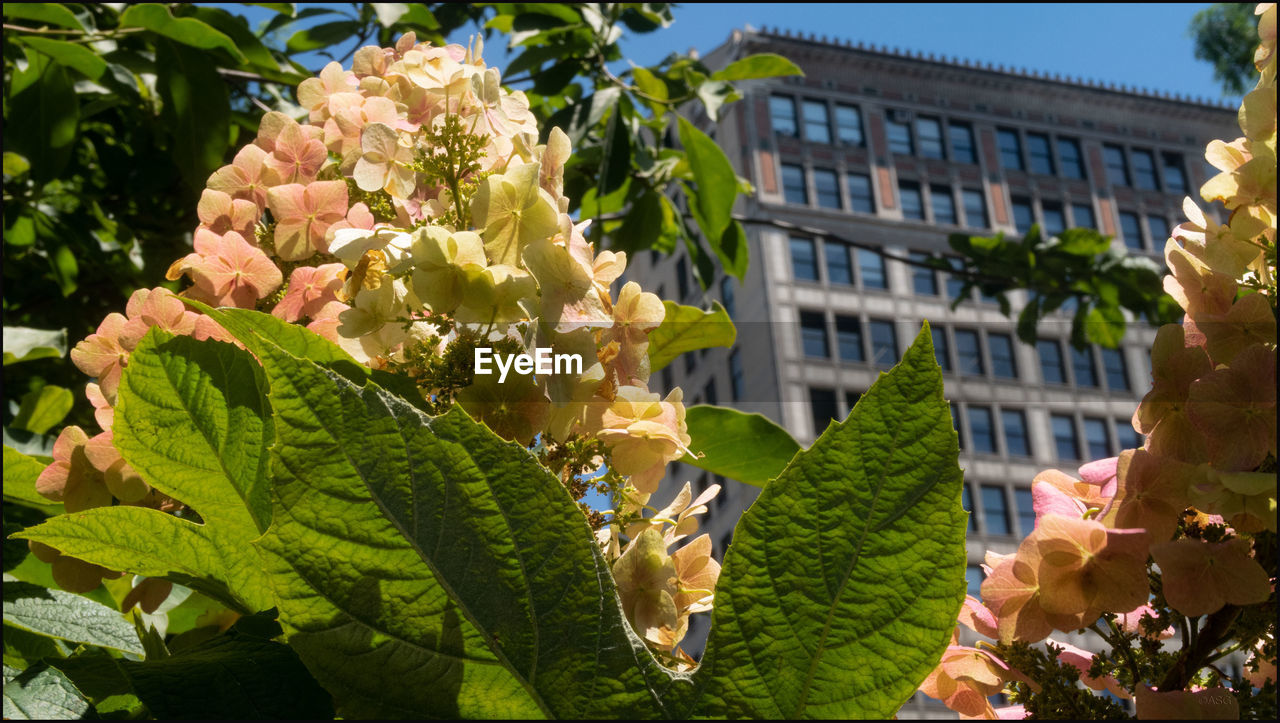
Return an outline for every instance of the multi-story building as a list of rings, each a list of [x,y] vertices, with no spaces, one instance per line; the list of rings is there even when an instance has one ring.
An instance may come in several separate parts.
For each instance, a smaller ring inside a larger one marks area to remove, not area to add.
[[[984,551],[1011,552],[1034,525],[1030,485],[1039,470],[1055,467],[1067,469],[1141,445],[1130,419],[1150,380],[1148,352],[1155,330],[1134,324],[1120,349],[1070,347],[1070,308],[1041,322],[1035,347],[1017,341],[1012,320],[979,294],[950,309],[963,282],[944,273],[911,266],[837,239],[872,245],[899,257],[948,251],[949,234],[1019,233],[1038,223],[1048,236],[1071,227],[1096,227],[1117,245],[1159,263],[1171,227],[1179,222],[1181,204],[1214,172],[1202,159],[1207,141],[1238,136],[1234,110],[1200,101],[958,61],[751,29],[736,32],[705,59],[714,68],[751,53],[774,52],[794,60],[806,75],[742,83],[743,100],[728,107],[717,123],[703,122],[757,193],[736,209],[747,220],[751,264],[745,281],[719,277],[705,293],[693,279],[687,255],[639,255],[626,276],[685,304],[720,299],[739,327],[734,347],[687,354],[662,371],[662,387],[682,386],[687,404],[716,403],[765,414],[806,446],[834,419],[843,419],[880,372],[894,365],[927,318],[960,439],[965,505],[972,513],[968,536],[970,593],[978,595]],[[703,524],[722,556],[740,513],[752,503],[759,489],[716,479],[689,465],[674,465],[655,499],[663,505],[686,480],[698,490],[717,480],[724,487]],[[902,715],[929,711],[914,701]],[[1026,296],[1012,295],[1014,318]],[[698,621],[690,641],[705,632],[706,621]],[[797,233],[795,225],[822,232]]]

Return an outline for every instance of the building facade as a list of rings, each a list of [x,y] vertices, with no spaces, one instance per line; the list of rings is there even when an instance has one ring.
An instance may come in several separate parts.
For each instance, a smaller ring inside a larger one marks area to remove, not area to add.
[[[843,419],[879,374],[894,365],[928,319],[961,444],[965,507],[972,512],[968,535],[970,593],[977,597],[984,552],[1012,553],[1034,524],[1030,485],[1037,472],[1054,467],[1067,470],[1142,444],[1130,420],[1151,379],[1148,355],[1155,329],[1132,323],[1121,348],[1076,350],[1068,344],[1071,308],[1042,320],[1035,347],[1017,341],[1013,322],[1025,296],[1012,295],[1013,319],[977,293],[951,309],[962,282],[942,272],[913,267],[817,234],[797,233],[787,225],[814,228],[903,257],[947,251],[949,234],[1020,234],[1036,223],[1050,236],[1070,227],[1096,227],[1118,246],[1163,266],[1163,248],[1184,202],[1214,172],[1202,159],[1208,141],[1239,135],[1233,108],[948,60],[859,47],[776,32],[745,30],[709,54],[704,61],[715,68],[751,53],[772,52],[794,60],[806,75],[741,83],[744,99],[728,107],[717,123],[703,122],[756,193],[735,210],[746,218],[751,262],[746,280],[718,277],[705,293],[694,280],[687,255],[637,255],[625,277],[687,305],[720,299],[739,328],[734,347],[687,354],[662,371],[661,387],[682,386],[687,404],[713,403],[765,414],[806,446],[834,419]],[[716,481],[724,487],[702,524],[722,557],[738,518],[759,490],[677,463],[654,499],[664,505],[686,480],[698,491]],[[903,717],[935,711],[924,698],[903,708]],[[701,619],[690,634],[691,641],[708,626]]]

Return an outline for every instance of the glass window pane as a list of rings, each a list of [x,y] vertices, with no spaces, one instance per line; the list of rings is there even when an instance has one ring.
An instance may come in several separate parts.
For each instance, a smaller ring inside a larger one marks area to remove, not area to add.
[[[913,155],[914,151],[911,135],[911,130],[909,124],[889,119],[886,123],[887,133],[891,153],[902,155]]]
[[[727,276],[721,280],[720,286],[722,303],[725,308],[726,312],[731,319],[735,318],[735,293],[731,278]]]
[[[1178,153],[1164,152],[1162,156],[1164,174],[1163,177],[1166,190],[1172,193],[1184,193],[1187,189],[1187,182],[1182,155]]]
[[[770,96],[770,110],[773,129],[778,134],[794,137],[798,136],[794,100],[784,96]]]
[[[731,389],[733,397],[733,401],[742,401],[744,389],[743,371],[740,350],[736,348],[731,353],[729,357],[729,364],[731,375]]]
[[[945,329],[937,327],[931,327],[931,334],[937,362],[942,371],[949,372],[951,368],[948,343]]]
[[[931,205],[935,224],[957,225],[956,205],[949,186],[932,185],[930,189]]]
[[[826,358],[830,357],[824,314],[820,312],[810,311],[800,311],[800,317],[803,349],[806,357],[819,358]]]
[[[1024,412],[1017,410],[1006,410],[1001,411],[1001,416],[1005,439],[1007,453],[1014,456],[1030,457],[1031,453]]]
[[[863,288],[878,289],[888,289],[887,276],[883,257],[872,251],[865,249],[859,249],[857,253],[859,269],[862,279]]]
[[[971,127],[966,123],[951,122],[949,126],[949,134],[955,161],[962,163],[976,164],[977,160],[972,131]]]
[[[818,207],[840,210],[842,207],[841,196],[838,181],[838,176],[834,170],[822,169],[813,170]]]
[[[920,185],[914,181],[900,180],[899,185],[899,194],[904,218],[921,220],[925,218]]]
[[[1074,226],[1079,228],[1096,229],[1097,225],[1091,204],[1073,204],[1072,211]]]
[[[1012,207],[1016,230],[1020,233],[1025,233],[1030,230],[1031,226],[1035,225],[1034,213],[1030,199],[1023,197],[1014,197],[1012,200]]]
[[[938,120],[933,118],[916,117],[916,131],[921,155],[932,158],[946,159],[942,136],[941,126]]]
[[[863,339],[861,323],[856,317],[840,316],[835,317],[838,352],[840,359],[844,361],[861,362],[865,360],[863,344]]]
[[[1140,222],[1137,214],[1122,211],[1118,214],[1122,236],[1126,248],[1137,250],[1142,250],[1144,247]]]
[[[703,396],[706,403],[710,405],[718,405],[718,400],[715,381],[715,377],[714,376],[709,379],[704,387]]]
[[[863,213],[875,213],[870,176],[863,174],[857,174],[849,173],[847,177],[851,202],[851,210]]]
[[[1053,340],[1038,340],[1036,347],[1040,358],[1043,381],[1048,383],[1066,384],[1066,377],[1060,343]]]
[[[1075,385],[1080,386],[1086,386],[1095,387],[1099,386],[1091,347],[1081,350],[1071,347],[1072,366],[1075,377]]]
[[[851,414],[858,401],[859,401],[863,393],[856,391],[845,391],[846,417]]]
[[[959,409],[958,405],[954,402],[950,402],[949,404],[954,430],[956,431],[959,448],[964,450],[964,443],[963,436],[961,433]]]
[[[676,278],[679,298],[684,299],[689,295],[689,283],[690,279],[689,274],[687,257],[682,256],[677,260],[676,271]]]
[[[1103,145],[1103,151],[1108,181],[1111,185],[1126,186],[1130,185],[1129,177],[1123,149],[1119,146],[1109,145]]]
[[[1062,204],[1054,202],[1044,202],[1042,205],[1042,213],[1044,220],[1044,231],[1047,236],[1056,236],[1061,234],[1065,230],[1066,224]]]
[[[1073,139],[1059,138],[1058,143],[1059,158],[1062,166],[1062,174],[1068,178],[1081,179],[1085,178],[1084,167],[1080,147],[1077,141]]]
[[[996,454],[995,431],[991,411],[988,407],[972,405],[967,407],[970,431],[973,444],[973,451],[981,453]]]
[[[820,435],[827,427],[831,420],[835,419],[838,413],[836,405],[836,393],[833,389],[810,388],[809,395],[812,418],[815,434]]]
[[[1154,155],[1148,150],[1133,150],[1130,155],[1132,163],[1135,184],[1139,189],[1148,190],[1159,190],[1155,166]]]
[[[837,138],[839,142],[849,145],[860,146],[864,144],[864,138],[860,111],[856,107],[837,104],[836,110]]]
[[[989,227],[984,194],[981,190],[973,189],[964,189],[962,193],[966,217],[966,224],[968,228],[984,229]]]
[[[1142,447],[1144,443],[1141,435],[1136,431],[1132,425],[1131,419],[1116,419],[1115,423],[1117,435],[1117,440],[1121,449],[1138,449]]]
[[[953,301],[961,297],[962,291],[965,284],[963,279],[951,274],[945,274],[945,281],[948,299]],[[949,260],[953,268],[960,269],[962,263],[959,259],[951,258]]]
[[[1091,460],[1103,459],[1111,456],[1111,449],[1108,437],[1106,420],[1091,418],[1085,418],[1083,422],[1087,449],[1087,458]]]
[[[818,277],[815,248],[813,239],[793,237],[790,240],[790,245],[793,273],[795,280],[817,281]]]
[[[892,366],[898,362],[898,353],[895,328],[893,322],[880,320],[873,320],[868,323],[872,349],[872,363],[883,366]]]
[[[1017,512],[1019,525],[1019,534],[1024,537],[1031,533],[1035,527],[1035,515],[1032,491],[1027,488],[1019,487],[1014,489],[1015,504]]]
[[[1165,246],[1166,241],[1170,236],[1170,226],[1164,216],[1150,214],[1146,216],[1148,231],[1152,250],[1162,250]]]
[[[971,494],[968,484],[963,484],[962,489],[962,508],[966,511],[970,513],[968,527],[968,531],[976,533],[977,527],[976,521],[978,516],[972,514],[973,510]],[[981,570],[976,566],[970,566],[972,567]]]
[[[979,565],[967,565],[965,576],[968,595],[980,600],[980,591],[981,585],[985,578],[985,574]],[[970,518],[970,531],[976,531],[976,517],[971,515]]]
[[[1016,363],[1011,336],[1003,333],[988,333],[988,340],[992,369],[995,376],[1006,378],[1017,378]]]
[[[808,197],[803,168],[801,166],[782,164],[782,171],[784,196],[787,203],[808,205]]]
[[[824,251],[827,267],[827,280],[832,284],[852,285],[854,283],[849,256],[849,247],[838,242],[826,241],[824,245]]]
[[[1013,532],[1010,528],[1005,490],[1002,486],[981,485],[981,498],[986,526],[985,532],[990,535],[1008,535]]]
[[[1051,175],[1055,173],[1053,159],[1048,137],[1044,134],[1034,133],[1027,133],[1026,138],[1031,171],[1038,174]]]
[[[821,101],[803,100],[803,112],[806,140],[817,143],[830,143],[830,134],[826,103]]]
[[[1118,349],[1102,348],[1101,353],[1108,389],[1115,391],[1126,391],[1130,390],[1127,374],[1127,368],[1122,350]]]
[[[1020,141],[1017,131],[1010,129],[998,129],[997,134],[1002,168],[1024,171]]]
[[[1074,421],[1072,417],[1063,415],[1051,415],[1051,422],[1055,443],[1055,448],[1058,459],[1063,460],[1079,460],[1079,454]]]
[[[978,333],[972,330],[958,329],[954,331],[957,350],[958,371],[962,374],[980,375],[984,374],[984,369],[980,351]]]
[[[938,296],[938,287],[936,274],[934,270],[917,266],[911,266],[913,289],[916,295]],[[921,252],[910,252],[910,258],[917,261],[922,261],[929,258],[929,254]]]

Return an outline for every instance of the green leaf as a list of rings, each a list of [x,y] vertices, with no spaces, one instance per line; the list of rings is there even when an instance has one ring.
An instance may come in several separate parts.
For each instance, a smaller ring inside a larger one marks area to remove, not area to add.
[[[82,718],[90,709],[89,703],[62,673],[42,664],[27,669],[5,683],[3,689],[3,715],[6,720],[45,720]]]
[[[76,594],[19,582],[5,581],[3,585],[3,618],[5,623],[37,634],[70,642],[87,644],[141,655],[143,650],[133,627],[122,614],[115,610]]]
[[[1058,249],[1066,253],[1079,256],[1094,256],[1104,253],[1110,249],[1110,240],[1095,230],[1084,228],[1072,228],[1061,232],[1058,236]]]
[[[3,365],[46,358],[59,358],[67,353],[67,329],[49,330],[10,326],[3,326]]]
[[[729,160],[713,140],[682,117],[678,117],[679,139],[686,152],[698,193],[691,198],[703,235],[709,239],[719,239],[730,222],[732,208],[737,192],[737,181]]]
[[[43,54],[29,48],[24,50],[28,65],[26,69],[13,75],[6,111],[7,118],[21,118],[22,122],[7,123],[4,132],[5,150],[15,152],[25,157],[30,163],[32,180],[41,183],[59,176],[70,157],[79,121],[79,103],[74,87],[63,66]]]
[[[72,12],[59,3],[3,3],[3,17],[8,18],[31,20],[41,23],[79,30],[84,28]]]
[[[92,80],[97,80],[106,70],[107,64],[99,55],[83,45],[59,40],[30,36],[18,36],[21,42],[52,58],[56,62],[73,69]]]
[[[23,396],[18,412],[12,422],[12,427],[43,435],[64,419],[73,406],[74,400],[71,390],[55,385],[46,385],[36,390],[31,391]]]
[[[296,11],[296,3],[277,3],[268,2],[264,3],[245,3],[248,5],[262,7],[273,11],[284,16],[293,17]]]
[[[202,525],[148,508],[128,506],[105,507],[57,517],[16,536],[43,542],[75,558],[149,577],[164,577],[201,591],[245,612],[272,607],[260,557],[251,544],[268,526],[271,516],[267,474],[269,445],[273,435],[261,369],[247,352],[225,343],[173,337],[154,329],[138,344],[122,377],[113,428],[115,443],[125,460],[153,487],[193,508],[203,520]]]
[[[652,372],[656,372],[670,363],[681,354],[691,351],[718,346],[727,347],[732,346],[736,338],[736,330],[726,311],[718,301],[712,301],[712,308],[709,312],[692,306],[680,305],[664,299],[665,317],[661,325],[650,333],[648,353]]]
[[[1118,307],[1098,305],[1089,310],[1086,320],[1086,338],[1092,343],[1108,348],[1118,348],[1124,334],[1126,326],[1126,321],[1122,312]]]
[[[209,175],[221,165],[229,144],[230,110],[227,87],[209,57],[188,47],[161,39],[156,43],[157,75],[156,83],[164,106],[162,119],[170,126],[173,138],[171,154],[189,186],[195,189],[203,188]]]
[[[7,180],[18,177],[26,173],[30,170],[30,164],[28,160],[20,154],[9,151],[3,152],[3,174]],[[5,345],[7,351],[7,341]]]
[[[966,512],[960,507],[962,474],[957,465],[958,446],[927,324],[897,367],[877,380],[844,422],[833,423],[811,448],[796,455],[780,476],[768,484],[738,524],[718,582],[709,643],[693,681],[703,692],[691,714],[737,718],[891,718],[911,696],[947,647],[964,594]]]
[[[686,455],[680,461],[744,483],[760,486],[779,475],[800,449],[799,444],[780,426],[760,414],[749,414],[723,407],[697,405],[686,409],[686,421],[688,433],[692,440],[690,447],[697,454],[692,457]]]
[[[119,17],[119,28],[142,28],[148,30],[182,45],[205,50],[220,48],[228,52],[237,62],[244,63],[248,60],[230,37],[199,20],[192,18],[175,18],[164,4],[154,3],[142,3],[128,6]],[[221,95],[225,97],[225,89]]]
[[[324,23],[297,31],[287,40],[287,48],[290,53],[296,53],[310,51],[340,43],[359,31],[361,25],[354,21],[344,20]]]
[[[749,263],[749,250],[745,230],[737,220],[733,220],[725,229],[717,243],[713,245],[715,252],[726,272],[743,281]]]
[[[804,76],[803,71],[792,61],[782,56],[771,53],[760,53],[751,55],[733,62],[723,69],[712,74],[711,79],[721,81],[732,81],[783,76]]]
[[[562,485],[521,447],[502,440],[458,408],[433,419],[372,383],[360,387],[332,372],[270,346],[260,354],[269,380],[277,427],[273,526],[258,544],[271,555],[278,607],[289,643],[334,698],[342,717],[650,717],[662,714],[657,689],[670,683],[670,675],[658,666],[622,616],[608,569],[582,515]]]
[[[40,495],[35,489],[35,481],[47,465],[6,445],[3,451],[3,497],[5,502],[11,502],[39,509],[50,513],[61,512],[62,505]]]

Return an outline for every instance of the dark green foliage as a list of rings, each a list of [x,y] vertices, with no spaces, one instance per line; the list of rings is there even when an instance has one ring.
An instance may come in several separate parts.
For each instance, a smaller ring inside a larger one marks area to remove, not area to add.
[[[1222,85],[1224,94],[1242,96],[1250,87],[1257,73],[1253,63],[1254,51],[1258,44],[1257,22],[1254,16],[1254,3],[1214,3],[1209,7],[1196,13],[1191,22],[1187,33],[1193,38],[1195,58],[1212,64],[1215,79]]]

